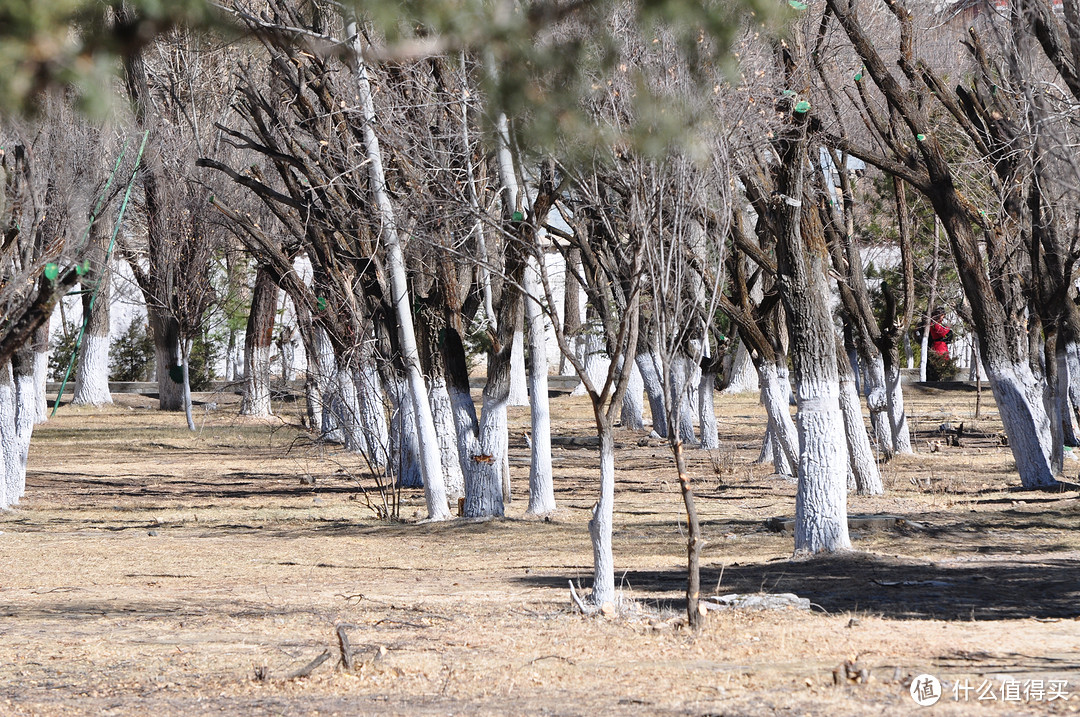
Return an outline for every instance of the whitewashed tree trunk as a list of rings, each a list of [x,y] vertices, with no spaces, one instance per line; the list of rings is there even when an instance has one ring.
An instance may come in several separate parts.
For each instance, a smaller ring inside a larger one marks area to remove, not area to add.
[[[386,413],[386,403],[383,384],[376,366],[374,356],[369,352],[362,352],[361,365],[351,371],[352,384],[355,388],[356,423],[364,454],[372,469],[376,471],[384,470],[389,463],[390,458],[388,453],[390,442]]]
[[[623,428],[638,431],[644,430],[644,382],[636,363],[631,368],[631,372],[621,408],[620,421]]]
[[[113,403],[109,387],[109,336],[99,336],[88,333],[84,335],[80,351],[79,367],[77,372],[72,403],[76,405],[88,405],[99,406]]]
[[[244,369],[245,379],[244,391],[239,414],[256,417],[267,417],[272,415],[271,398],[271,351],[279,290],[267,268],[261,267],[257,270],[245,335]]]
[[[582,338],[583,361],[587,374],[594,385],[603,385],[610,365],[610,360],[607,356],[601,328],[591,323],[585,326]],[[573,395],[584,395],[585,391],[583,383],[574,390]]]
[[[718,449],[720,445],[718,433],[718,427],[715,412],[714,398],[716,375],[715,371],[707,372],[703,370],[698,385],[698,400],[699,428],[701,436],[701,447],[705,449]]]
[[[1069,342],[1065,345],[1068,381],[1068,395],[1073,417],[1076,421],[1078,427],[1080,427],[1080,345],[1074,342]]]
[[[862,495],[881,495],[884,491],[883,484],[873,455],[862,412],[856,385],[854,372],[847,370],[847,365],[839,365],[839,397],[849,461],[848,470],[853,479],[855,489]],[[847,357],[839,345],[838,364]]]
[[[893,452],[897,454],[909,454],[913,452],[906,416],[902,385],[902,375],[898,364],[885,369],[885,386],[887,394],[887,404],[886,413],[891,434]]]
[[[659,371],[660,362],[655,353],[638,353],[635,359],[636,365],[641,375],[646,394],[649,402],[653,433],[660,438],[667,438],[666,412],[663,391],[663,383]]]
[[[11,361],[0,362],[0,468],[4,468],[0,479],[0,508],[6,509],[18,501],[20,481],[17,458],[16,411],[16,391]]]
[[[1014,365],[1003,360],[985,366],[1014,459],[1024,487],[1035,488],[1054,486],[1056,482],[1051,466],[1050,423],[1043,400],[1043,391],[1041,383],[1034,375],[1026,361]]]
[[[754,364],[744,342],[740,340],[735,353],[728,384],[722,391],[726,394],[732,394],[756,392],[760,389],[758,372],[755,368]]]
[[[548,358],[546,344],[546,331],[544,315],[539,299],[544,293],[536,257],[530,257],[525,272],[525,317],[529,341],[529,356],[528,375],[529,379],[532,435],[529,483],[529,501],[527,513],[533,515],[544,515],[555,511],[551,446],[551,425],[548,389]]]
[[[678,413],[679,421],[678,432],[679,438],[685,446],[696,443],[693,424],[694,408],[691,401],[691,394],[696,393],[697,384],[694,382],[691,370],[691,362],[688,357],[681,353],[672,357],[670,372],[670,381],[673,400],[678,402],[679,409]]]
[[[192,339],[181,339],[181,346],[182,391],[183,399],[183,406],[188,429],[192,431],[196,430],[193,418],[192,403],[192,398],[190,385],[190,358],[193,341]]]
[[[307,361],[305,389],[309,422],[313,431],[323,439],[335,442],[343,442],[344,438],[341,434],[330,410],[333,398],[333,383],[336,372],[336,363],[331,343],[324,329],[314,325],[311,330],[311,340],[313,344]]]
[[[477,453],[472,456],[471,476],[466,474],[466,498],[464,508],[464,515],[471,518],[504,515],[504,493],[502,456],[504,452],[507,432],[507,388],[493,385],[490,378],[488,385],[484,390],[477,442]]]
[[[51,321],[47,320],[36,332],[33,344],[34,354],[34,376],[36,395],[36,415],[35,422],[40,424],[48,420],[48,407],[46,393],[49,354],[48,341]]]
[[[793,478],[797,475],[796,469],[799,453],[797,430],[789,410],[791,392],[786,363],[774,363],[762,360],[758,369],[761,388],[761,400],[765,407],[768,421],[766,436],[766,443],[770,445],[770,457],[773,462],[775,473],[782,476]]]
[[[395,462],[394,468],[398,485],[405,487],[422,487],[424,479],[420,464],[419,447],[419,438],[417,434],[417,426],[413,403],[410,399],[410,388],[407,380],[399,380],[393,392],[393,411],[390,434],[390,451],[391,461]]]
[[[593,506],[588,526],[594,553],[594,579],[591,600],[595,605],[600,606],[607,602],[615,602],[614,567],[612,541],[614,493],[614,440],[610,428],[603,425],[603,420],[598,417],[600,493],[599,499]]]
[[[875,439],[883,455],[887,458],[891,457],[893,452],[892,447],[893,438],[888,415],[888,395],[886,390],[883,360],[879,352],[864,364],[864,375],[865,383],[863,387],[869,411]]]
[[[347,368],[339,368],[334,375],[332,386],[323,397],[330,397],[325,406],[323,421],[324,427],[331,426],[332,430],[328,433],[324,433],[324,439],[342,443],[346,451],[368,456],[369,448],[360,420],[361,408],[357,382],[351,370]]]
[[[410,400],[415,418],[421,469],[429,518],[433,520],[443,520],[450,517],[439,454],[438,443],[424,379],[421,372],[406,276],[404,254],[399,240],[394,209],[386,185],[383,163],[379,141],[375,133],[376,117],[371,89],[360,43],[357,23],[347,20],[346,35],[354,52],[350,58],[352,69],[356,77],[357,94],[364,123],[363,134],[368,163],[369,186],[378,208],[381,241],[386,246],[386,267],[389,275],[391,296],[397,318],[400,350],[409,386]]]
[[[464,480],[459,453],[452,405],[445,378],[438,376],[432,379],[429,396],[432,404],[432,413],[438,432],[440,456],[444,472],[448,498],[453,502],[464,496]]]
[[[16,500],[25,494],[25,481],[29,450],[37,412],[37,394],[34,380],[33,347],[28,345],[14,355],[12,362],[12,371],[15,390],[15,461],[17,472],[16,492],[11,495]]]
[[[513,349],[511,357],[511,377],[510,394],[508,400],[508,406],[524,406],[529,405],[529,400],[526,365],[524,356],[525,352],[524,332],[516,329],[513,340]]]

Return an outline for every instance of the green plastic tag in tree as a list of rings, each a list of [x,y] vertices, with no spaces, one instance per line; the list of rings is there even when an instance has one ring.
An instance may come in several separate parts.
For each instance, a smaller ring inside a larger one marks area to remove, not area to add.
[[[799,0],[789,0],[789,4],[793,9],[801,11],[807,9],[807,5],[803,2],[799,2]]]
[[[82,265],[76,265],[76,271],[79,276],[82,276],[86,274],[90,271],[90,264],[89,260],[85,260]]]
[[[854,76],[854,81],[856,82],[860,82],[863,78],[863,72],[861,71]]]
[[[921,141],[919,142],[925,141],[926,137],[926,135],[920,133],[916,135],[916,136],[917,141]]]
[[[320,296],[321,297],[317,297],[316,303],[318,311],[325,311],[327,307],[327,302],[325,298]]]
[[[807,100],[802,100],[796,104],[794,108],[794,112],[798,114],[804,114],[810,110],[810,104]]]
[[[511,218],[515,222],[520,222],[524,220],[524,216],[522,212],[518,211],[514,211]]]
[[[48,263],[45,267],[43,272],[46,279],[50,281],[56,280],[59,274],[59,269],[57,264],[53,263]]]
[[[172,381],[177,384],[183,384],[183,366],[172,366],[169,370],[169,376]]]
[[[786,89],[782,91],[782,95],[789,97],[793,97],[796,95],[795,91],[788,89]]]

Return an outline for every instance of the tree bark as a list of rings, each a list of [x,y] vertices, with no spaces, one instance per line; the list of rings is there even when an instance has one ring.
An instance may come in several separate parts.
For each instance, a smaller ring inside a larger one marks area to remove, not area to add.
[[[623,428],[631,430],[644,431],[643,400],[644,382],[636,363],[631,368],[631,374],[629,379],[620,414],[620,422]]]
[[[271,397],[271,351],[278,298],[278,289],[268,269],[261,267],[257,270],[245,335],[244,370],[244,392],[240,409],[240,415],[258,417],[272,416]]]
[[[180,342],[180,327],[177,321],[160,310],[148,305],[148,321],[153,337],[155,352],[155,360],[159,398],[159,410],[168,411],[181,411],[185,409],[183,367]]]
[[[0,508],[6,509],[18,501],[20,480],[18,462],[18,442],[16,430],[17,396],[11,361],[3,361],[0,365],[0,461],[0,465],[4,470],[0,484]]]
[[[650,407],[650,413],[652,424],[652,431],[658,438],[666,438],[668,434],[666,419],[666,411],[663,393],[663,386],[658,367],[659,363],[658,357],[651,352],[638,353],[635,358],[635,362],[641,376]]]
[[[615,602],[614,569],[612,542],[614,492],[614,439],[611,426],[604,414],[594,406],[594,413],[598,431],[599,447],[599,469],[600,485],[599,498],[592,508],[591,517],[588,524],[594,555],[594,579],[591,600],[595,605],[600,606],[607,602]]]
[[[758,367],[761,389],[761,399],[765,407],[768,421],[765,441],[771,442],[771,458],[777,475],[795,479],[797,475],[796,468],[799,462],[799,451],[797,430],[789,409],[791,391],[786,362],[773,362],[762,360]]]
[[[109,344],[111,285],[111,269],[107,263],[108,242],[110,233],[105,222],[99,220],[92,225],[89,239],[92,249],[89,257],[90,269],[81,285],[83,290],[82,304],[85,328],[81,346],[72,404],[100,406],[113,403],[109,388]]]
[[[529,482],[529,501],[527,513],[533,515],[544,515],[555,511],[552,466],[548,385],[548,362],[544,313],[539,302],[544,293],[537,260],[534,256],[530,258],[525,270],[525,318],[528,331],[529,347],[528,375],[529,379],[532,437]]]
[[[880,495],[884,493],[884,488],[868,437],[855,382],[855,376],[846,359],[846,353],[842,341],[837,341],[837,365],[839,377],[840,403],[848,452],[849,468],[857,492],[861,495]]]
[[[39,424],[48,420],[48,407],[46,393],[46,387],[48,375],[49,341],[50,321],[46,320],[35,332],[33,341],[34,357],[34,377],[36,396],[36,412],[35,423]]]

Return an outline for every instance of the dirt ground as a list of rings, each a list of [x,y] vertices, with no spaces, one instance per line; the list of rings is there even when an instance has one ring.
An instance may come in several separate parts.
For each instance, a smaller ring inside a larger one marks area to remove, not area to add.
[[[856,551],[840,557],[792,561],[793,537],[765,527],[794,513],[794,487],[755,464],[765,419],[755,396],[717,398],[722,450],[690,452],[705,533],[704,594],[793,592],[812,601],[812,609],[712,612],[703,631],[695,635],[680,627],[685,557],[681,501],[668,448],[629,432],[619,432],[614,548],[623,603],[615,616],[585,618],[572,609],[567,581],[589,586],[592,559],[586,523],[595,496],[597,453],[589,443],[591,413],[584,398],[554,398],[556,515],[549,521],[524,518],[528,474],[527,408],[511,409],[513,499],[505,521],[417,523],[424,503],[418,490],[401,493],[403,522],[381,521],[379,491],[357,457],[314,442],[300,428],[300,404],[281,401],[274,421],[238,419],[234,396],[201,396],[195,433],[186,431],[182,415],[158,413],[146,397],[117,396],[118,405],[102,410],[66,408],[34,433],[26,498],[0,521],[0,715],[238,715],[477,714],[908,715],[920,710],[908,692],[913,677],[926,672],[941,679],[943,698],[927,714],[1060,714],[1080,711],[1080,507],[1076,492],[1022,492],[993,410],[976,419],[973,391],[912,389],[907,399],[920,453],[884,464],[887,496],[849,498],[850,514],[898,516],[896,523],[863,521],[852,531]],[[957,448],[938,430],[964,421],[965,434]],[[350,642],[351,670],[341,665],[340,631]],[[326,661],[297,677],[323,654]]]

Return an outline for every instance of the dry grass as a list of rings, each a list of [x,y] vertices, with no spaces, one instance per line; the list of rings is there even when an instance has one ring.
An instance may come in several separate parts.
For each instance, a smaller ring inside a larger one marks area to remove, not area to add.
[[[585,522],[596,491],[594,449],[557,445],[554,459],[559,512],[551,522],[523,518],[528,456],[524,440],[511,438],[515,496],[506,521],[392,524],[376,519],[359,488],[375,486],[356,457],[311,442],[299,428],[296,404],[282,404],[275,422],[242,422],[229,399],[199,417],[200,431],[187,433],[181,416],[153,412],[147,399],[121,396],[122,404],[102,411],[66,408],[35,433],[26,499],[0,519],[0,714],[548,714],[903,715],[916,709],[906,692],[911,676],[926,671],[954,680],[1067,679],[1073,699],[1022,703],[940,702],[934,714],[1076,712],[1080,704],[1080,512],[1075,494],[1017,493],[1008,450],[997,445],[993,416],[973,422],[974,394],[930,391],[909,394],[922,451],[941,423],[965,420],[965,430],[989,435],[886,464],[887,497],[850,499],[851,513],[900,515],[905,525],[855,535],[856,554],[819,560],[791,561],[792,538],[763,529],[765,519],[793,514],[794,487],[754,464],[764,419],[754,397],[718,398],[723,450],[691,453],[707,543],[703,557],[705,592],[795,592],[815,602],[813,612],[713,613],[700,635],[679,630],[684,558],[681,504],[670,456],[664,444],[639,445],[638,434],[619,434],[615,554],[625,605],[615,617],[585,619],[571,610],[566,581],[589,582],[592,561]],[[588,436],[591,412],[581,398],[555,399],[556,435]],[[869,683],[834,686],[832,670],[850,658],[871,671]],[[343,624],[357,655],[353,672],[340,668],[336,628]],[[284,679],[327,649],[332,657],[305,678]],[[422,510],[422,495],[406,491],[404,515]],[[514,409],[511,423],[525,427],[526,409]]]

